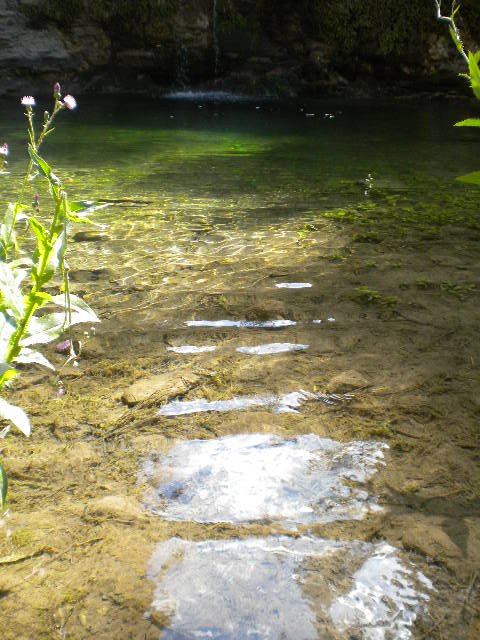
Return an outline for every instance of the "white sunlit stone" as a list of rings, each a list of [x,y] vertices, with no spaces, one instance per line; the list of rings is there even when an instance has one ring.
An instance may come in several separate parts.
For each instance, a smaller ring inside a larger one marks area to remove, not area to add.
[[[266,355],[290,352],[305,351],[310,346],[305,344],[289,343],[270,343],[249,347],[240,347],[235,350],[238,352],[251,355]]]
[[[174,352],[180,354],[195,354],[207,352],[212,352],[216,350],[216,346],[201,346],[186,345],[182,346],[177,347],[173,346],[166,347],[166,350]]]
[[[325,638],[371,640],[411,640],[414,623],[428,599],[425,588],[412,570],[401,561],[392,546],[359,542],[341,542],[305,537],[295,539],[283,536],[237,540],[215,540],[192,542],[174,538],[157,546],[149,565],[148,577],[157,584],[151,609],[164,614],[169,623],[160,633],[161,640],[199,639],[224,640],[317,640]],[[342,609],[358,590],[361,609],[356,617],[344,615]],[[308,593],[309,577],[311,583],[323,584],[319,595]],[[363,583],[368,584],[365,590],[360,589]]]
[[[271,329],[292,326],[296,325],[296,322],[291,320],[279,319],[280,320],[258,321],[242,321],[220,320],[215,321],[203,320],[196,320],[186,321],[187,326],[200,327],[225,328],[233,327],[238,328],[264,328]]]
[[[376,473],[379,464],[383,464],[385,444],[371,441],[355,441],[344,444],[310,434],[287,439],[271,434],[244,434],[209,440],[193,440],[180,442],[156,462],[146,461],[142,476],[151,486],[146,495],[146,506],[156,514],[168,519],[202,522],[219,522],[246,523],[268,520],[281,522],[284,526],[294,527],[298,524],[321,523],[339,520],[360,519],[370,510],[379,510],[376,500],[368,495],[362,484]]]
[[[278,288],[295,289],[310,288],[313,286],[311,283],[307,283],[293,282],[289,283],[285,282],[286,283],[278,283],[275,285],[277,289]]]
[[[331,394],[313,393],[303,390],[279,395],[253,396],[240,396],[225,400],[209,401],[205,399],[185,400],[174,400],[162,406],[156,415],[171,417],[206,412],[225,412],[251,410],[260,407],[268,408],[276,413],[298,413],[297,409],[310,400],[316,400],[328,405],[332,405],[339,401],[352,399],[348,394]]]

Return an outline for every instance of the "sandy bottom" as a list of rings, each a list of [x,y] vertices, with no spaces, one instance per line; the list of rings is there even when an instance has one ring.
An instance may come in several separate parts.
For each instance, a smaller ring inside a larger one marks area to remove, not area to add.
[[[169,586],[171,568],[152,581],[152,558],[161,544],[194,550],[205,544],[215,564],[217,545],[247,545],[285,535],[294,548],[298,535],[335,548],[329,572],[312,570],[325,563],[320,552],[299,560],[303,604],[310,612],[297,623],[342,637],[361,623],[345,614],[363,570],[378,549],[386,548],[400,569],[413,571],[404,588],[414,579],[415,594],[396,621],[408,620],[408,632],[413,640],[476,640],[480,637],[479,598],[480,577],[479,364],[480,289],[479,239],[461,229],[447,228],[435,237],[377,238],[376,242],[355,242],[352,229],[321,224],[304,240],[292,239],[277,261],[258,252],[243,258],[180,269],[165,288],[159,266],[158,282],[146,282],[141,273],[122,279],[115,276],[115,263],[101,271],[96,256],[71,259],[74,291],[85,296],[103,319],[94,334],[89,326],[78,330],[84,349],[78,367],[66,366],[56,374],[40,369],[26,369],[10,396],[30,412],[35,429],[29,441],[13,433],[1,442],[1,455],[10,479],[10,509],[0,521],[0,597],[2,639],[152,639],[192,637],[166,634],[177,625],[174,611],[154,606],[157,589]],[[179,442],[248,434],[293,438],[310,434],[339,442],[372,441],[387,444],[384,461],[361,487],[383,510],[365,513],[362,519],[299,523],[296,532],[268,519],[244,522],[165,520],[144,506],[148,483],[140,473],[146,461],[162,461]],[[235,397],[280,396],[302,390],[312,394],[352,394],[349,402],[305,402],[296,413],[275,413],[263,406],[238,411],[161,415],[161,408],[171,402],[223,402]],[[256,355],[236,351],[268,344],[308,344],[308,349]],[[276,288],[282,282],[311,283],[309,288]],[[406,637],[393,627],[381,637],[394,640]],[[180,347],[207,346],[217,349],[188,353]],[[61,368],[62,358],[51,349],[45,352]],[[418,583],[418,572],[433,584],[434,590]],[[284,637],[301,638],[287,623]],[[219,592],[214,606],[224,607],[226,595]],[[182,599],[180,587],[173,587],[175,598]],[[203,290],[194,282],[209,278]],[[363,549],[358,557],[350,550]]]

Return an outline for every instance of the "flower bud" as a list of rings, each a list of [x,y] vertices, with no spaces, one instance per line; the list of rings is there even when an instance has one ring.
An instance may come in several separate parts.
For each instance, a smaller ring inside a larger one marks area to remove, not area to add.
[[[53,95],[55,99],[59,100],[61,97],[61,86],[57,81],[54,85],[53,90]]]

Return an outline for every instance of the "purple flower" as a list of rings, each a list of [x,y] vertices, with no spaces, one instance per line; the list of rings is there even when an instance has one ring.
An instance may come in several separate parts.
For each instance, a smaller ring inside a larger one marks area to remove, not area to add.
[[[77,103],[74,97],[70,95],[66,95],[63,100],[63,104],[70,110],[76,109]]]
[[[28,107],[32,107],[35,106],[35,100],[33,96],[23,96],[21,100],[21,104]]]
[[[4,144],[0,146],[0,155],[3,156],[7,156],[9,152],[9,149],[7,143],[4,143]]]
[[[57,81],[54,85],[53,89],[54,97],[58,98],[58,100],[61,96],[61,86]]]

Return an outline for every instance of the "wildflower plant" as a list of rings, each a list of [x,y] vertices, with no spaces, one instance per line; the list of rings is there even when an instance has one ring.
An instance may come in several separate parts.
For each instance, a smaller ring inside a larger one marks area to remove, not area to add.
[[[462,57],[468,69],[468,73],[460,74],[463,77],[467,79],[476,98],[480,101],[480,51],[473,53],[470,51],[466,51],[461,35],[460,31],[455,21],[456,16],[460,8],[455,1],[452,4],[450,16],[443,16],[441,10],[441,0],[435,0],[437,19],[448,24],[449,31],[453,41],[459,53]],[[476,171],[460,177],[457,179],[466,183],[480,185],[480,171]],[[455,126],[462,127],[480,127],[480,118],[470,118],[454,124]]]
[[[89,222],[87,215],[97,207],[95,203],[70,201],[61,180],[40,153],[40,148],[47,137],[54,131],[53,122],[62,110],[76,108],[75,97],[68,95],[62,98],[60,85],[56,82],[53,92],[53,110],[44,112],[42,125],[38,134],[35,128],[35,98],[26,95],[21,99],[27,122],[29,162],[17,202],[9,203],[0,227],[0,391],[8,387],[19,373],[15,365],[33,363],[54,369],[53,364],[35,347],[55,340],[76,323],[99,321],[92,309],[80,298],[70,293],[67,262],[65,258],[67,247],[67,230],[70,223]],[[0,432],[0,437],[6,437],[12,425],[28,437],[31,433],[31,424],[24,410],[0,397],[0,418],[10,423]],[[31,204],[25,204],[34,181],[42,181],[49,195],[49,213],[41,212],[39,196],[35,195]],[[4,467],[0,464],[0,512],[5,508],[8,482]],[[0,175],[6,175],[9,146],[5,143],[0,146]],[[77,357],[73,349],[74,342],[70,339],[69,361]],[[24,249],[24,243],[31,247],[33,241],[34,250]]]

